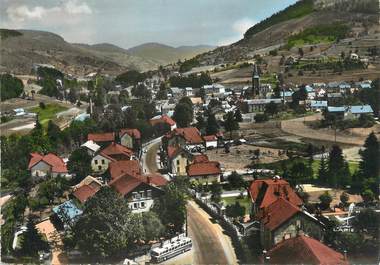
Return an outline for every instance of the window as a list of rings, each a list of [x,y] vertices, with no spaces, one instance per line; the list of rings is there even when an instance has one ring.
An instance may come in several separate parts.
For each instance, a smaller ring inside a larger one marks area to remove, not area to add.
[[[103,158],[102,160],[102,164],[105,164],[105,160]]]
[[[147,197],[150,197],[148,198],[152,197],[152,190],[147,190]]]
[[[96,166],[98,164],[98,160],[94,160]]]
[[[176,164],[179,165],[180,163],[179,159],[178,161],[177,159]]]
[[[140,208],[145,208],[146,206],[145,202],[141,202],[140,204]]]
[[[138,198],[138,193],[137,192],[133,192],[132,195],[132,199],[134,200]]]
[[[180,167],[177,167],[177,173],[181,172],[180,171]]]
[[[145,193],[146,192],[142,191],[140,193],[141,198],[144,198],[145,197]]]
[[[99,165],[98,168],[98,170],[102,170],[102,166]]]
[[[296,224],[297,228],[300,228],[301,226],[301,221],[300,220],[296,220]]]
[[[133,203],[133,209],[137,209],[138,207],[138,203]]]

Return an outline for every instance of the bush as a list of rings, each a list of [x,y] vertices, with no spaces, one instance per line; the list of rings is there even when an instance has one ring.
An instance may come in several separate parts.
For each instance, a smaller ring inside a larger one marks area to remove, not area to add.
[[[256,114],[254,118],[256,123],[258,123],[265,122],[269,120],[269,118],[267,114]]]
[[[321,209],[324,210],[329,208],[330,206],[331,201],[332,203],[332,198],[328,191],[326,191],[326,192],[319,196],[319,199],[321,203],[320,204]]]

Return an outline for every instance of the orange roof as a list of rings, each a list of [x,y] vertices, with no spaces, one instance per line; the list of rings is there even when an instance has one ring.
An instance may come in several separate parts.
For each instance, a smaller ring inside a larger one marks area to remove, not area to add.
[[[303,204],[302,200],[298,196],[292,188],[288,182],[282,179],[264,179],[260,180],[256,180],[250,185],[249,191],[252,201],[259,204],[261,209],[268,206],[275,201],[280,197],[281,197],[289,201],[293,204],[299,206]]]
[[[266,228],[272,231],[277,228],[296,214],[301,212],[300,208],[294,205],[288,201],[282,198],[278,198],[278,199],[268,206],[261,210],[260,215],[259,213],[259,218]]]
[[[126,195],[142,183],[142,181],[141,179],[126,175],[122,175],[122,176],[112,180],[109,182],[109,186],[113,187],[117,192],[124,196]]]
[[[205,162],[209,161],[208,156],[205,154],[198,154],[200,155],[195,155],[193,159],[194,163]]]
[[[66,165],[62,159],[58,156],[52,153],[48,153],[47,155],[42,155],[38,153],[31,153],[31,158],[28,167],[29,170],[35,165],[39,162],[42,161],[51,166],[51,171],[55,173],[67,173],[68,171]]]
[[[159,118],[152,119],[149,121],[152,126],[153,126],[160,123],[165,123],[169,125],[170,126],[174,126],[176,123],[173,119],[166,115],[163,115]]]
[[[95,185],[92,184],[97,182],[92,182],[91,185],[84,185],[80,187],[73,192],[73,194],[77,199],[83,203],[89,199],[91,197],[99,190],[101,186]]]
[[[141,170],[140,168],[139,161],[135,160],[122,160],[120,161],[115,161],[110,163],[109,166],[109,170],[111,178],[111,179],[115,179],[120,176],[126,174],[133,176],[137,174],[141,174]]]
[[[121,129],[119,135],[121,137],[125,135],[126,134],[127,134],[133,138],[137,139],[141,139],[141,134],[139,130],[137,129]]]
[[[159,187],[161,186],[165,186],[168,182],[162,175],[155,173],[151,174],[145,175],[147,183],[151,183]]]
[[[127,156],[129,160],[133,154],[133,151],[132,151],[126,147],[123,146],[119,144],[113,142],[110,144],[104,149],[99,153],[102,155],[103,155],[111,160],[115,160],[115,156]],[[126,160],[124,159],[120,159],[116,158],[116,160]]]
[[[203,138],[206,142],[209,141],[216,141],[217,139],[216,135],[206,135],[208,136],[203,136]]]
[[[315,239],[303,235],[299,235],[299,236],[282,241],[269,250],[266,255],[270,257],[269,264],[308,264],[331,265],[348,265],[349,263],[344,257],[341,253],[337,252]]]
[[[181,148],[169,145],[167,148],[167,153],[169,158],[173,158],[181,149]]]
[[[205,162],[201,162],[192,164],[187,166],[187,172],[188,176],[192,177],[193,176],[201,176],[214,175],[221,174],[221,171],[219,162],[213,161],[209,161]]]
[[[111,142],[115,141],[115,133],[111,132],[113,133],[92,133],[88,134],[88,140],[91,140],[95,142]]]
[[[204,142],[200,134],[199,130],[195,127],[189,127],[185,128],[177,128],[175,129],[166,136],[169,138],[171,138],[175,136],[181,136],[185,139],[187,143],[192,144],[201,144]]]

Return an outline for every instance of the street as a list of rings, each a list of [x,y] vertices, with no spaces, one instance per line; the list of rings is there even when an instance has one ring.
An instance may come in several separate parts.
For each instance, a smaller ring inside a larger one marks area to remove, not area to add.
[[[189,252],[169,260],[163,264],[238,264],[237,259],[229,236],[226,235],[220,225],[211,221],[211,217],[193,201],[189,201],[187,206],[188,222],[188,233],[193,241],[193,249]],[[145,147],[147,153],[143,153],[142,162],[145,173],[153,173],[157,171],[157,164],[156,157],[157,151],[160,145],[160,141],[154,140]]]

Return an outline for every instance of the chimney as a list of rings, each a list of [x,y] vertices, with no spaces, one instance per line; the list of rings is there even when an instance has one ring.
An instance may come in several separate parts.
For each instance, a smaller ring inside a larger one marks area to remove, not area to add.
[[[147,179],[147,184],[151,184],[151,178],[148,174]]]

